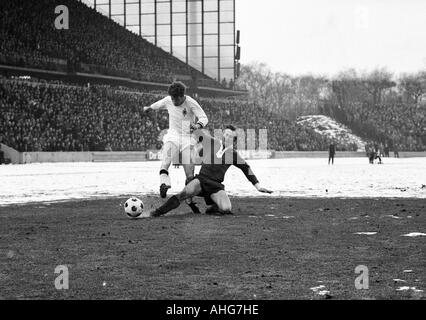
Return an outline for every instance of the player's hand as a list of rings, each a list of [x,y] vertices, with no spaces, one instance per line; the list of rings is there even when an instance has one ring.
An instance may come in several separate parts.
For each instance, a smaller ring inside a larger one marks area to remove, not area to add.
[[[143,111],[144,113],[149,111],[150,109],[151,111],[151,107],[149,106],[145,106],[144,108],[143,106]]]
[[[192,133],[197,130],[202,128],[200,124],[196,123],[198,124],[191,124],[190,127],[190,133]]]
[[[261,185],[256,184],[255,188],[256,186],[256,188],[259,192],[271,194],[273,191],[267,189],[260,186]]]
[[[273,191],[271,190],[269,190],[265,188],[262,187],[258,189],[259,192],[271,194]]]

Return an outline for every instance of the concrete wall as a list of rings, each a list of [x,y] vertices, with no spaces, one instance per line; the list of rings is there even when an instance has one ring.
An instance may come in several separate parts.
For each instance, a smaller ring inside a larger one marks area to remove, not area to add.
[[[92,152],[22,152],[21,155],[21,161],[18,163],[23,163],[23,164],[27,163],[48,162],[92,162]]]
[[[240,156],[244,159],[265,159],[272,158],[276,157],[274,155],[275,152],[272,150],[240,150],[239,152]]]
[[[328,158],[328,151],[277,151],[273,153],[273,158]],[[334,158],[360,157],[366,157],[366,153],[364,152],[341,151],[337,151]],[[399,157],[401,158],[422,157],[426,157],[426,152],[399,152]],[[391,152],[389,157],[393,157],[393,152]]]
[[[426,152],[399,152],[399,156],[402,158],[420,157],[426,157]],[[390,157],[393,157],[393,152],[391,152],[390,155]]]
[[[20,164],[28,163],[51,162],[108,162],[131,161],[146,161],[147,153],[145,152],[24,152],[20,154],[18,161],[12,163],[22,163]]]
[[[161,153],[157,150],[150,150],[146,152],[57,152],[26,152],[20,153],[2,143],[2,148],[6,158],[10,158],[14,164],[18,164],[44,162],[110,162],[133,161],[131,162],[154,160],[161,160]],[[243,158],[250,159],[281,158],[328,158],[328,151],[315,151],[311,152],[305,151],[261,151],[245,150],[240,152]],[[349,157],[366,157],[365,152],[336,152],[336,158]],[[400,158],[417,157],[426,157],[426,152],[399,152]],[[389,155],[393,158],[393,152]]]
[[[276,151],[274,154],[274,158],[328,158],[328,151]],[[335,157],[364,157],[366,156],[365,152],[352,152],[350,151],[346,152],[341,151],[343,152],[336,152]]]
[[[92,152],[92,160],[90,161],[97,162],[117,162],[124,161],[129,162],[142,161],[146,161],[147,157],[147,152],[128,152],[122,151],[124,152]]]
[[[20,153],[16,150],[7,146],[8,145],[0,144],[1,145],[1,149],[4,153],[4,157],[12,160],[10,161],[15,164],[20,163]]]

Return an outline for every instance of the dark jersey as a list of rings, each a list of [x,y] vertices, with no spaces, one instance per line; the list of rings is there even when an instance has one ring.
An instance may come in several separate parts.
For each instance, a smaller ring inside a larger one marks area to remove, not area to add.
[[[253,185],[259,182],[247,163],[232,146],[229,148],[224,148],[221,141],[210,136],[202,132],[202,142],[203,148],[200,153],[202,164],[199,174],[205,176],[214,181],[221,183],[223,182],[226,171],[233,165],[239,168]]]

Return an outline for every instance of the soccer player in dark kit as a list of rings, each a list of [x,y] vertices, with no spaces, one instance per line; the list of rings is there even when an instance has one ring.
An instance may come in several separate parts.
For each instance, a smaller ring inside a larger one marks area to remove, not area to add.
[[[202,142],[202,164],[199,174],[195,176],[193,180],[189,182],[181,192],[171,197],[160,207],[140,216],[142,218],[161,216],[178,207],[183,200],[195,196],[204,197],[206,204],[211,206],[206,210],[206,214],[214,214],[219,215],[232,214],[232,205],[222,183],[226,172],[232,164],[240,169],[259,192],[268,193],[272,193],[272,191],[261,187],[258,180],[247,163],[237,152],[234,148],[234,144],[237,138],[236,128],[230,124],[224,131],[222,140],[215,139],[199,129],[195,133]]]

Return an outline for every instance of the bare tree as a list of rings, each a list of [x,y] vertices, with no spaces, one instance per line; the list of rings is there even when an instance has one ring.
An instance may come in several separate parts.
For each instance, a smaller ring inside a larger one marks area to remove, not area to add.
[[[363,74],[361,78],[361,82],[366,90],[370,95],[371,101],[374,107],[382,102],[383,93],[384,93],[386,89],[389,89],[397,85],[392,79],[394,74],[383,68],[382,69],[378,69],[371,71],[373,72]]]
[[[404,74],[400,77],[399,82],[398,88],[399,88],[404,98],[405,102],[412,103],[419,103],[420,99],[426,92],[426,71],[424,71],[414,74]]]

